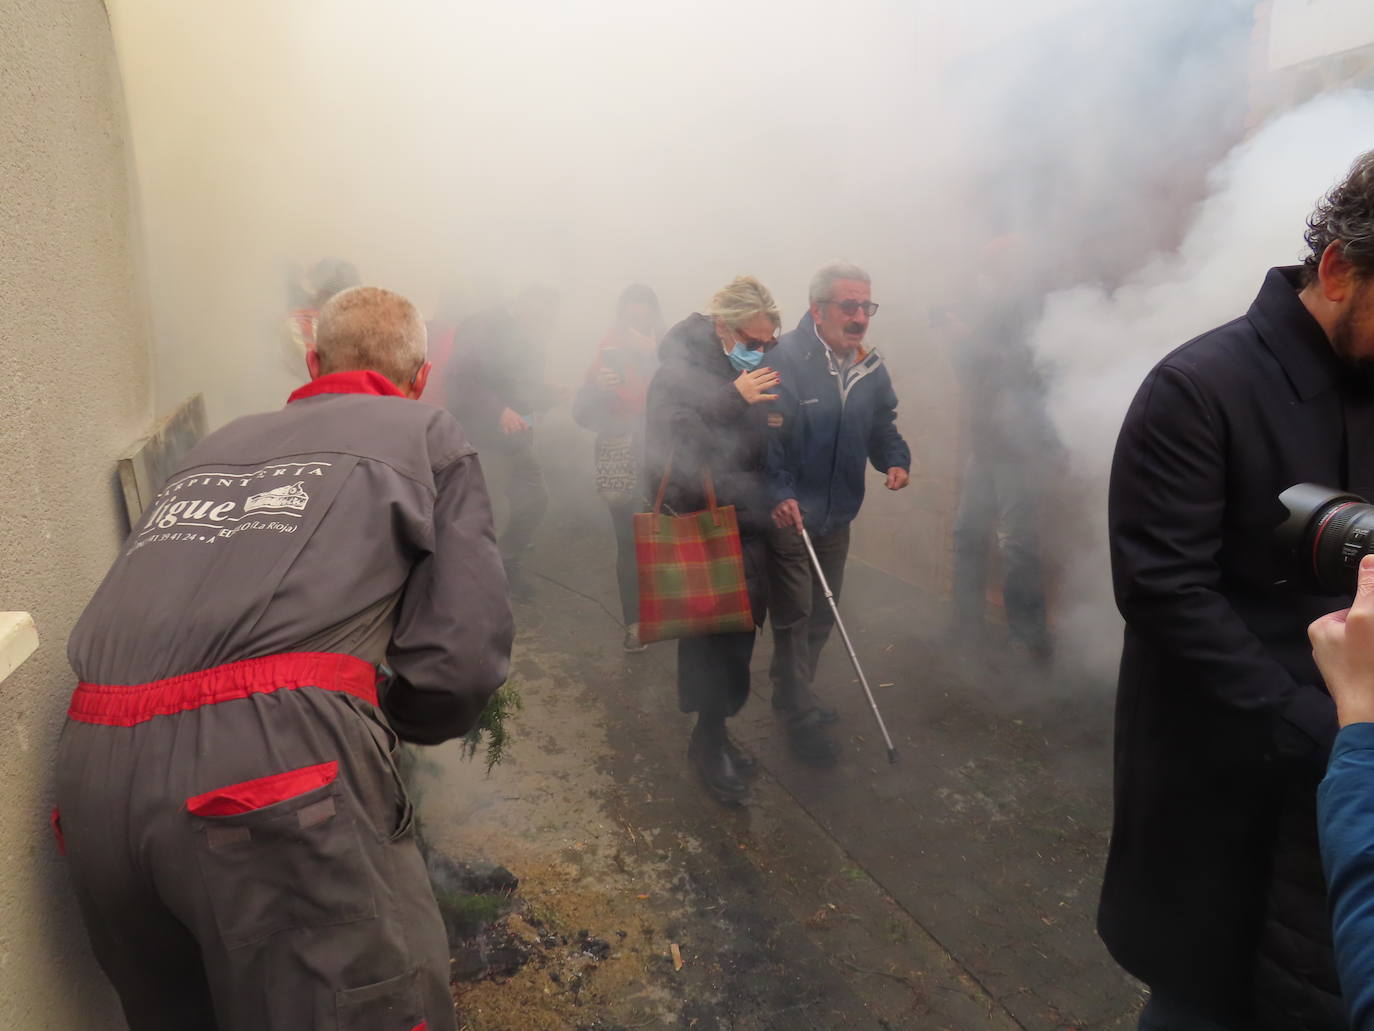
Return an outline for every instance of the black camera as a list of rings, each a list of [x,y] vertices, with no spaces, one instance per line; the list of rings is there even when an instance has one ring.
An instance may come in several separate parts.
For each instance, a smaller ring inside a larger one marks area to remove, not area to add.
[[[1275,531],[1280,568],[1291,574],[1302,588],[1325,594],[1353,594],[1356,588],[1358,568],[1363,555],[1374,553],[1374,506],[1360,496],[1313,484],[1299,484],[1285,490],[1278,498],[1289,514]]]

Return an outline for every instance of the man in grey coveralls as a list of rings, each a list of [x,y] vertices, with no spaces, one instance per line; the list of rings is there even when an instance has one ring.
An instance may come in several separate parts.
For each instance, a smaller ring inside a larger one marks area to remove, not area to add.
[[[398,739],[430,745],[466,733],[506,676],[513,629],[487,494],[475,453],[448,412],[416,402],[428,374],[424,325],[413,304],[385,290],[358,286],[336,296],[321,310],[309,382],[281,410],[236,419],[194,448],[140,521],[70,637],[69,658],[79,678],[58,754],[58,823],[82,914],[98,959],[117,989],[132,1031],[453,1031],[445,933],[415,840],[411,807],[394,764]]]

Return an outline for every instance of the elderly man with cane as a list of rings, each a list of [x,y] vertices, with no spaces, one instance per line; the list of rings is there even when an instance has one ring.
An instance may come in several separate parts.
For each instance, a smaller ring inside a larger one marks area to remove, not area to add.
[[[862,268],[846,263],[831,263],[816,273],[809,288],[809,311],[768,356],[768,363],[779,373],[778,400],[768,420],[772,431],[766,465],[774,527],[768,533],[768,567],[774,650],[771,669],[773,710],[785,721],[793,753],[807,764],[832,765],[838,750],[825,728],[838,718],[834,709],[820,705],[812,691],[817,660],[836,620],[823,585],[839,596],[849,544],[849,528],[864,499],[866,466],[870,463],[885,476],[888,490],[900,490],[908,484],[912,453],[895,425],[897,399],[881,355],[862,346],[870,320],[879,307],[871,299],[870,277]]]

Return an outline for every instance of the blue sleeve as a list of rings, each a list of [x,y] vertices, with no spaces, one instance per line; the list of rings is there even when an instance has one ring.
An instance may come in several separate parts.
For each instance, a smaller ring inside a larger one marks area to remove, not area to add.
[[[1358,1031],[1374,1028],[1374,723],[1357,723],[1347,726],[1338,733],[1325,778],[1318,789],[1318,829],[1331,913],[1336,962],[1351,1026]]]
[[[781,381],[772,391],[778,395],[778,400],[770,405],[768,414],[769,430],[766,456],[765,477],[770,506],[775,506],[785,500],[796,498],[796,471],[799,465],[798,436],[795,429],[799,408],[796,390],[792,382],[793,372],[785,362],[769,363],[781,375]]]
[[[885,378],[877,395],[872,425],[870,430],[868,451],[870,460],[877,471],[885,474],[890,469],[896,467],[909,471],[911,463],[911,455],[909,447],[896,426],[897,397],[889,379]]]

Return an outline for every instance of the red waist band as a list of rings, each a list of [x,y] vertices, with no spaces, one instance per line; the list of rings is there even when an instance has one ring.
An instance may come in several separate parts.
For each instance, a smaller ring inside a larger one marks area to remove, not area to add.
[[[100,685],[80,682],[69,705],[68,718],[81,722],[114,726],[132,726],[162,715],[170,715],[255,694],[312,687],[348,693],[377,706],[377,669],[364,660],[346,654],[302,652],[267,656],[226,664],[201,671],[138,685]]]

